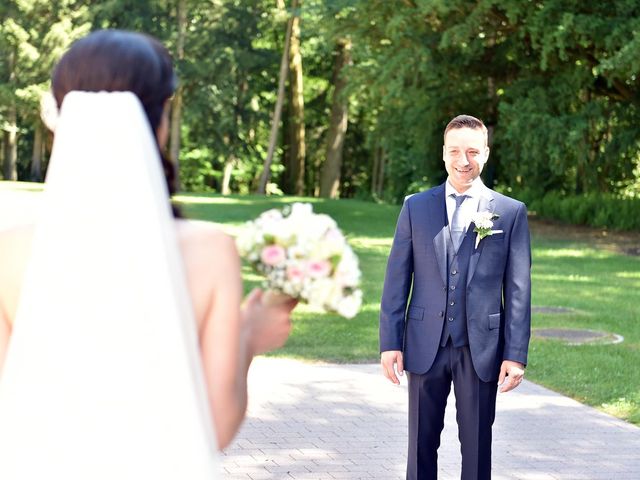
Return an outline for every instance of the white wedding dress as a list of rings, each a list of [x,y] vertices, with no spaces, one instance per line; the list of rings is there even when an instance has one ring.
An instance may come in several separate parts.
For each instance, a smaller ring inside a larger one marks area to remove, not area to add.
[[[193,315],[157,147],[140,102],[131,92],[107,93],[70,92],[62,106],[33,245],[14,328],[0,382],[0,480],[85,480],[164,479],[214,480],[219,478],[216,442],[206,396]]]

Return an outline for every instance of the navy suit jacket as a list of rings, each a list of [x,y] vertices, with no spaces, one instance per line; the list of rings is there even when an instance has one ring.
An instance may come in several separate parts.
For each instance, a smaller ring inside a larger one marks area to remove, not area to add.
[[[399,216],[386,272],[380,311],[380,351],[403,350],[404,369],[421,375],[430,369],[438,350],[442,332],[447,295],[447,247],[448,225],[445,200],[445,184],[406,198]],[[485,188],[479,200],[479,211],[491,211],[500,216],[494,223],[493,229],[504,231],[482,239],[470,258],[466,290],[467,325],[470,350],[474,367],[479,378],[486,382],[497,380],[501,361],[511,360],[526,364],[530,330],[531,304],[531,265],[530,238],[525,204]],[[466,231],[475,245],[474,223]]]

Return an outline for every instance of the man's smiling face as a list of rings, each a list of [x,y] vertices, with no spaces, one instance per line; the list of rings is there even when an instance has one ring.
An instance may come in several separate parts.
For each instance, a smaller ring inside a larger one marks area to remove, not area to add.
[[[486,137],[484,132],[480,129],[472,129],[466,128],[455,128],[448,131],[445,138],[445,143],[443,147],[443,159],[445,163],[445,168],[449,175],[449,180],[453,187],[460,193],[464,192],[470,188],[473,182],[480,174],[489,156],[489,149],[486,143]]]

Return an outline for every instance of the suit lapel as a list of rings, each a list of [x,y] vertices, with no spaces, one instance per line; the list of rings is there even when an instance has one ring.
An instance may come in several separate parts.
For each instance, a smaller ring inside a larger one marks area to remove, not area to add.
[[[435,220],[433,225],[437,230],[436,234],[433,238],[433,243],[439,270],[443,282],[446,286],[447,278],[447,237],[449,233],[446,211],[445,196],[445,188],[443,183],[439,188],[435,189],[431,197],[433,216]]]
[[[489,211],[494,213],[495,210],[494,200],[491,189],[485,188],[480,197],[478,205],[478,212]],[[477,248],[474,249],[470,259],[467,281],[467,286],[473,278],[481,253],[482,255],[484,244],[481,240]],[[477,233],[474,232],[471,239],[475,248]],[[471,233],[476,226],[472,223],[469,228]]]

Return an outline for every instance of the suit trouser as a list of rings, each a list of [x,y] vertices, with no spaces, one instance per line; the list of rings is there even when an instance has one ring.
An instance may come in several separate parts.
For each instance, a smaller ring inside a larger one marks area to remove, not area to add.
[[[491,478],[491,457],[492,425],[494,421],[497,389],[497,381],[484,382],[478,378],[473,366],[468,345],[456,349],[449,341],[445,347],[440,347],[432,367],[424,374],[409,374],[409,446],[407,472],[407,480],[426,480],[437,479],[437,450],[440,444],[440,437],[444,424],[444,416],[447,399],[453,381],[456,402],[456,417],[462,456],[462,480],[482,480]]]

